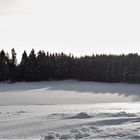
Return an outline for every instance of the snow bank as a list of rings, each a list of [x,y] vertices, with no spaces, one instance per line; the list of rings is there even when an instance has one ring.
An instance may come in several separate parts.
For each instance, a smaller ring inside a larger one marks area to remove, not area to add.
[[[50,133],[46,136],[43,138],[46,140],[54,139],[55,140],[74,140],[83,139],[81,140],[90,139],[133,139],[140,139],[140,127],[136,127],[136,125],[133,129],[132,125],[131,127],[132,123],[138,123],[140,122],[140,118],[134,113],[128,113],[125,111],[119,111],[121,112],[109,113],[89,113],[83,112],[73,115],[63,114],[65,121],[65,118],[69,119],[69,121],[75,121],[70,119],[76,119],[76,121],[80,120],[81,119],[85,119],[81,122],[89,120],[91,122],[86,123],[86,125],[80,125],[75,128],[72,128],[66,132],[56,133],[54,132]],[[54,114],[57,115],[61,115],[59,114]]]
[[[115,113],[114,113],[109,116],[114,117],[135,117],[137,115],[133,113],[128,113],[124,111],[121,112]]]
[[[62,134],[60,138],[62,140],[72,139],[71,140],[73,139],[71,135],[67,134]]]
[[[70,140],[68,139],[72,140],[73,139],[71,135],[67,134],[60,134],[53,132],[50,133],[46,136],[45,136],[43,140],[60,140],[58,139],[63,140]]]
[[[53,132],[48,134],[48,135],[44,137],[44,140],[52,140],[50,139],[59,140],[72,140],[83,139],[88,138],[94,133],[95,133],[97,132],[92,130],[95,129],[93,130],[98,130],[100,129],[96,127],[92,127],[84,126],[78,129],[74,128],[70,130],[69,134],[60,134]]]
[[[81,112],[77,114],[72,115],[64,114],[63,115],[63,116],[67,116],[64,118],[69,119],[83,119],[94,118],[99,117],[97,118],[110,117],[134,117],[138,116],[134,113],[128,113],[124,111],[120,111],[122,112],[112,113],[94,113],[90,114],[85,112]],[[58,115],[62,115],[63,114],[56,114]]]
[[[137,129],[125,128],[121,128],[117,127],[119,128],[111,127],[113,128],[108,128],[103,131],[103,133],[100,133],[100,138],[105,139],[118,139],[122,140],[123,139],[138,140],[140,139],[140,131],[137,131]]]
[[[79,113],[75,115],[67,117],[65,118],[70,119],[85,119],[93,117],[91,116],[87,113],[86,112],[82,112],[80,113]]]
[[[100,130],[102,129],[100,129],[96,126],[88,127],[90,126],[84,126],[84,127],[77,129],[71,129],[69,133],[65,134],[58,134],[53,132],[48,134],[49,135],[45,136],[43,140],[53,140],[51,139],[56,140],[78,140],[83,139],[81,140],[88,139],[102,139],[100,140],[107,139],[111,140],[115,139],[122,140],[122,139],[139,140],[140,138],[140,133],[139,128],[135,129],[123,128],[118,128],[120,127],[117,128],[113,127]]]
[[[92,117],[96,117],[100,118],[105,117],[135,117],[138,115],[134,113],[128,113],[124,111],[119,111],[121,112],[111,113],[96,113],[92,114]]]

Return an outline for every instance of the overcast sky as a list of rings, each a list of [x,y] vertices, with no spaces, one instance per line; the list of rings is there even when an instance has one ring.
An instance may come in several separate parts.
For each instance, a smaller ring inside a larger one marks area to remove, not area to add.
[[[10,49],[14,47],[19,55],[18,56],[19,59],[24,49],[29,52],[33,47],[37,51],[41,49],[46,51],[57,52],[73,53],[75,55],[80,55],[96,53],[110,53],[115,54],[136,52],[140,53],[140,0],[0,0],[0,49],[4,49],[10,52]]]

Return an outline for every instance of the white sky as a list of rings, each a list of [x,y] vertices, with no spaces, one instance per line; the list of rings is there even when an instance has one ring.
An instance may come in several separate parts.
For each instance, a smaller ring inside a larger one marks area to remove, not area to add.
[[[57,52],[73,53],[75,55],[80,55],[96,53],[110,53],[115,54],[136,52],[140,53],[140,0],[0,0],[0,49],[4,49],[10,52],[10,49],[14,47],[15,48],[19,59],[24,49],[28,52],[33,48],[37,51],[41,49],[46,51]]]

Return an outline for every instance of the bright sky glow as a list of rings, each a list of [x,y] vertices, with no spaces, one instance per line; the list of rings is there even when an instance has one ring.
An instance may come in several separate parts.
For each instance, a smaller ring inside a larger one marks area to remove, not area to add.
[[[11,48],[15,48],[18,54],[19,59],[23,50],[27,50],[28,52],[33,48],[37,51],[41,49],[42,50],[53,52],[59,52],[72,53],[79,56],[84,54],[101,53],[113,54],[130,53],[140,53],[140,0],[0,0],[0,49],[4,49],[10,52]]]

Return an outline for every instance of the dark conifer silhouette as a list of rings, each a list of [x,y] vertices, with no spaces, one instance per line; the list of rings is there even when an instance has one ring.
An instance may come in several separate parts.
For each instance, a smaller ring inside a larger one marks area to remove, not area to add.
[[[32,49],[28,56],[25,50],[24,53],[23,51],[21,62],[17,65],[16,53],[14,49],[12,49],[11,52],[11,58],[10,58],[8,53],[7,53],[3,50],[0,51],[0,81],[8,81],[12,82],[23,81],[36,81],[59,80],[72,79],[88,81],[109,82],[140,82],[140,57],[138,54],[118,55],[96,55],[79,57],[75,57],[71,54],[67,55],[63,53],[54,53],[52,54],[48,52],[44,53],[46,52],[40,50],[37,54],[35,53],[34,49]]]

